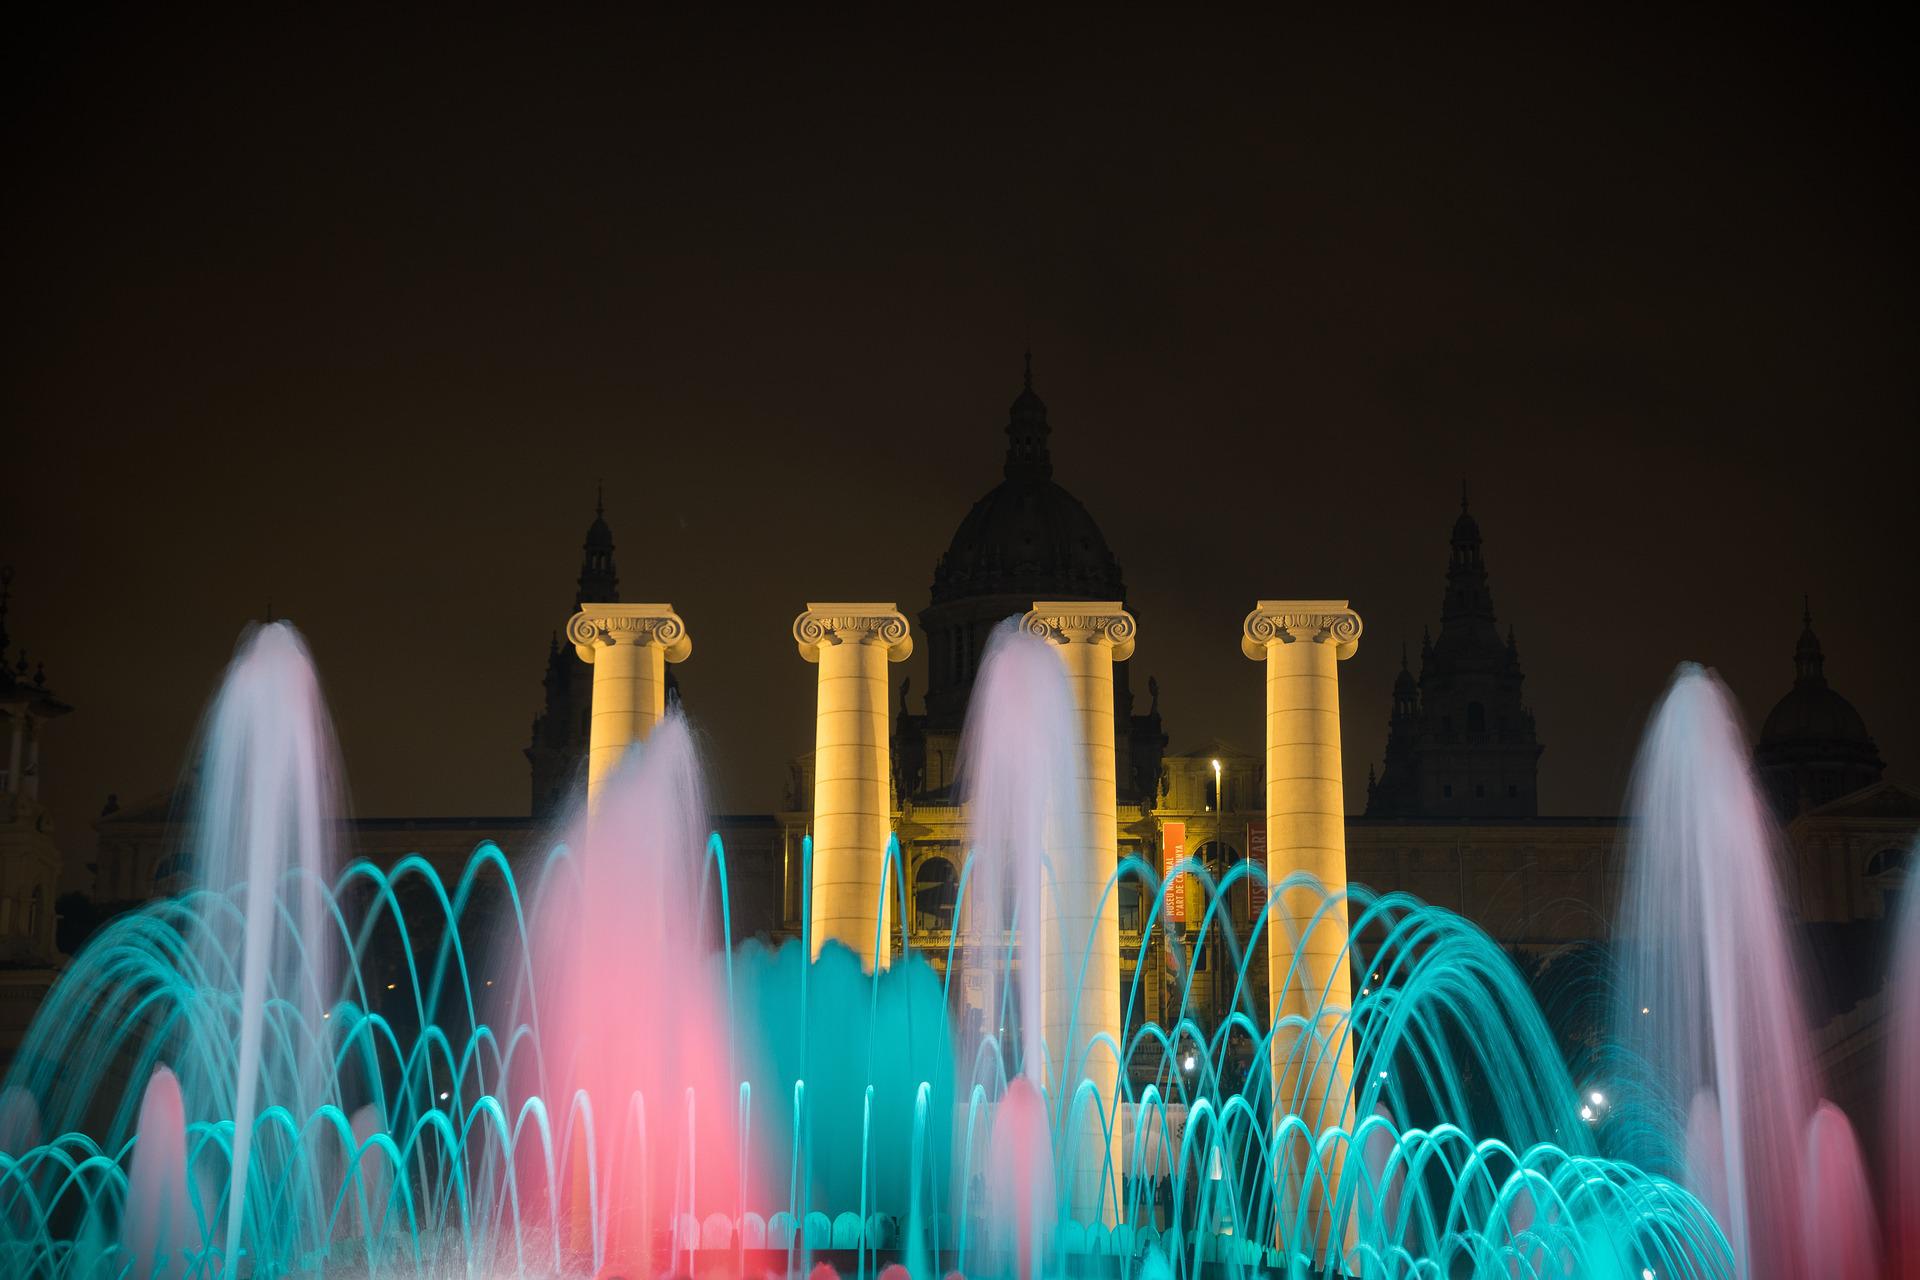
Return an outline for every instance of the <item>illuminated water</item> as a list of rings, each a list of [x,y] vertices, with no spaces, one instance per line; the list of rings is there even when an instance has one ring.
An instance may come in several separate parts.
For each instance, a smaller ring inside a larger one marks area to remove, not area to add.
[[[331,740],[303,647],[278,623],[247,637],[209,722],[194,840],[202,886],[112,922],[76,959],[49,997],[0,1097],[0,1274],[21,1276],[803,1274],[821,1261],[844,1273],[1206,1275],[1264,1271],[1436,1276],[1720,1276],[1792,1273],[1766,1250],[1791,1246],[1841,1275],[1873,1231],[1868,1177],[1844,1119],[1816,1103],[1777,901],[1723,882],[1766,850],[1766,828],[1750,829],[1748,784],[1705,714],[1722,695],[1706,675],[1683,672],[1655,721],[1641,772],[1634,876],[1673,883],[1664,905],[1630,890],[1643,947],[1616,979],[1618,997],[1654,1010],[1610,1039],[1607,1116],[1596,1115],[1587,1062],[1576,1080],[1526,982],[1502,950],[1470,923],[1401,895],[1347,889],[1359,1000],[1326,1020],[1352,1039],[1357,1125],[1313,1135],[1270,1117],[1269,1029],[1251,984],[1262,931],[1233,950],[1234,1014],[1210,1034],[1192,1017],[1190,975],[1165,1026],[1149,1018],[1135,978],[1116,1085],[1076,1012],[1085,941],[1046,931],[1054,854],[1074,843],[1056,802],[1071,709],[1059,671],[1000,641],[976,697],[968,754],[979,850],[962,867],[961,921],[940,971],[911,953],[871,978],[846,950],[733,943],[721,842],[706,834],[698,762],[685,726],[671,716],[547,856],[515,869],[487,844],[448,882],[417,857],[389,869],[330,861]],[[1895,1073],[1914,1082],[1916,914],[1910,903],[1895,1003]],[[1338,1256],[1298,1257],[1309,1200],[1331,1208]],[[955,973],[982,974],[998,1017],[961,1020]],[[1114,877],[1140,879],[1156,920],[1165,897],[1157,869],[1129,859]],[[1911,1189],[1916,1112],[1910,1100],[1892,1120]],[[1689,797],[1681,824],[1661,833],[1666,791]],[[1212,895],[1260,871],[1240,863],[1217,884],[1191,864]],[[1888,1214],[1891,1240],[1913,1242],[1912,1214]]]
[[[1622,956],[1616,1039],[1624,1054],[1620,1098],[1643,1121],[1628,1149],[1645,1167],[1667,1169],[1693,1186],[1714,1210],[1748,1275],[1786,1278],[1824,1273],[1837,1260],[1862,1259],[1860,1275],[1877,1274],[1878,1239],[1852,1129],[1837,1108],[1816,1106],[1817,1094],[1798,968],[1780,900],[1778,839],[1748,767],[1746,747],[1731,700],[1722,685],[1696,666],[1680,670],[1648,729],[1632,789],[1628,878],[1616,945]]]
[[[1896,1276],[1920,1276],[1920,889],[1911,883],[1920,862],[1919,841],[1908,859],[1909,885],[1905,892],[1888,990],[1890,1029],[1884,1091],[1890,1102],[1887,1148],[1892,1152],[1887,1173],[1889,1252]]]

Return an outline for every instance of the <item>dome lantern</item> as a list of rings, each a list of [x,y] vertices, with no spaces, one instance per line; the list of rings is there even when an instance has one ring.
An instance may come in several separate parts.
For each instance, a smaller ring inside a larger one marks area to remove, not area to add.
[[[1007,479],[1049,480],[1052,470],[1048,445],[1049,427],[1044,403],[1033,389],[1032,359],[1030,351],[1025,354],[1024,387],[1011,406],[1006,431],[1009,443],[1003,473]]]

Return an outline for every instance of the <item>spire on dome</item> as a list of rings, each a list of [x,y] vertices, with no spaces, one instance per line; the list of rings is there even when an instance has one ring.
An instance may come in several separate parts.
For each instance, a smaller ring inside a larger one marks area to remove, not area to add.
[[[1048,480],[1052,474],[1048,442],[1050,431],[1044,403],[1033,389],[1031,351],[1025,357],[1023,389],[1011,406],[1007,432],[1009,443],[1003,474],[1009,479]]]
[[[1885,765],[1859,711],[1829,682],[1824,669],[1824,650],[1813,628],[1810,601],[1803,596],[1802,629],[1794,651],[1796,681],[1764,719],[1754,753],[1755,768],[1779,816],[1784,820],[1882,781]]]
[[[1796,685],[1824,685],[1824,655],[1819,641],[1812,628],[1809,597],[1803,595],[1803,630],[1797,643],[1795,653]]]
[[[583,545],[583,562],[577,585],[576,607],[586,603],[610,603],[619,601],[618,580],[613,561],[614,543],[610,528],[604,518],[604,486],[597,481],[595,517],[587,532]]]

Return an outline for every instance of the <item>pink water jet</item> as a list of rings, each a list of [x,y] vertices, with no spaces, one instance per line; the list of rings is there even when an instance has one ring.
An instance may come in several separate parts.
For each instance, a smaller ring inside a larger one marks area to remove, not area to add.
[[[1633,774],[1626,884],[1621,906],[1621,1040],[1647,1073],[1638,1086],[1677,1137],[1685,1132],[1688,1186],[1713,1206],[1746,1276],[1798,1277],[1808,1234],[1802,1201],[1806,1130],[1817,1097],[1800,980],[1778,883],[1782,857],[1776,830],[1751,774],[1746,741],[1730,696],[1717,678],[1694,664],[1683,664],[1653,715]]]
[[[27,1151],[41,1142],[42,1128],[38,1107],[32,1094],[27,1090],[18,1086],[9,1086],[0,1090],[0,1152],[17,1153]]]
[[[1009,621],[993,631],[980,667],[963,737],[958,787],[967,806],[974,864],[964,906],[966,929],[986,965],[989,1008],[998,1009],[1007,984],[1013,982],[1020,1051],[1016,1073],[996,1106],[989,1138],[986,1174],[992,1246],[1010,1259],[1020,1280],[1033,1275],[1055,1215],[1054,1126],[1048,1112],[1047,1090],[1066,1098],[1082,1073],[1085,1050],[1085,1027],[1070,1038],[1067,1029],[1074,1002],[1068,954],[1049,903],[1047,860],[1079,847],[1071,777],[1073,708],[1061,663],[1046,642]],[[961,1053],[962,1071],[971,1071],[974,1054]],[[1004,943],[1010,932],[1017,941],[1011,951]],[[974,1081],[960,1080],[963,1094]]]
[[[138,1119],[126,1204],[121,1224],[121,1241],[129,1276],[149,1280],[170,1280],[188,1274],[189,1253],[199,1253],[201,1241],[189,1192],[184,1105],[180,1085],[172,1072],[163,1066],[155,1070],[144,1093]]]
[[[1366,1179],[1355,1211],[1363,1225],[1362,1235],[1370,1238],[1391,1235],[1398,1225],[1406,1180],[1406,1164],[1393,1160],[1400,1146],[1392,1113],[1382,1102],[1374,1107],[1373,1116],[1390,1127],[1370,1127],[1361,1146]]]
[[[732,1218],[758,1201],[743,1179],[727,995],[719,953],[714,886],[701,896],[708,826],[698,760],[685,722],[672,711],[614,773],[570,832],[567,856],[554,864],[540,886],[531,935],[538,989],[538,1032],[546,1098],[562,1160],[553,1215],[565,1249],[650,1275],[671,1268],[697,1241],[673,1239],[671,1225],[685,1214],[697,1222],[716,1211]]]
[[[1004,985],[1013,981],[1020,1050],[1019,1071],[1058,1102],[1068,1096],[1083,1073],[1088,1028],[1078,1027],[1078,1047],[1065,1043],[1080,956],[1061,935],[1048,895],[1047,861],[1083,846],[1072,771],[1076,750],[1072,697],[1061,662],[1048,644],[1009,621],[992,632],[976,679],[963,736],[957,788],[967,809],[973,866],[964,904],[964,927],[986,966],[989,996],[997,1010]],[[1003,943],[1010,929],[1018,936],[1011,955]]]
[[[1880,1233],[1873,1209],[1872,1193],[1857,1136],[1844,1114],[1830,1102],[1821,1101],[1808,1124],[1803,1208],[1806,1236],[1804,1274],[1868,1280],[1881,1275]]]
[[[1920,1278],[1920,887],[1913,880],[1920,872],[1920,846],[1908,858],[1908,886],[1897,926],[1894,960],[1888,993],[1891,1021],[1885,1079],[1888,1110],[1889,1189],[1887,1227],[1889,1255],[1897,1276]]]
[[[1015,1077],[995,1111],[989,1147],[987,1181],[995,1245],[1012,1256],[1016,1280],[1028,1280],[1037,1274],[1036,1267],[1046,1248],[1046,1235],[1055,1218],[1054,1166],[1045,1098],[1026,1076]]]
[[[203,726],[205,748],[195,807],[195,853],[200,884],[214,895],[238,895],[239,914],[210,910],[198,945],[204,970],[220,974],[234,957],[239,971],[235,1074],[232,1082],[232,1188],[227,1207],[226,1248],[236,1255],[243,1247],[255,1124],[262,1105],[281,1105],[300,1120],[329,1098],[333,1082],[324,1053],[278,1049],[265,1024],[270,1003],[293,1009],[306,1027],[316,1027],[333,998],[334,959],[325,922],[324,893],[335,871],[334,836],[339,813],[337,748],[311,656],[298,632],[287,622],[252,627],[244,636]],[[225,1109],[211,1099],[194,1098],[195,1115]],[[269,1184],[281,1173],[265,1168],[256,1172]],[[298,928],[283,928],[282,908]]]
[[[355,1109],[348,1122],[357,1159],[348,1172],[348,1182],[357,1188],[348,1192],[349,1199],[342,1211],[342,1230],[345,1234],[378,1238],[389,1226],[388,1202],[392,1170],[388,1157],[378,1148],[369,1145],[374,1138],[385,1131],[386,1125],[377,1108],[370,1103]]]

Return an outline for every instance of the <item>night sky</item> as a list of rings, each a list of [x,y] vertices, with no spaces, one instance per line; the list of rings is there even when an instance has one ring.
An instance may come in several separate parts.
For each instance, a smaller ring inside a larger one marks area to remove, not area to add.
[[[515,23],[324,8],[198,21],[161,6],[115,16],[49,5],[6,39],[1,559],[17,566],[10,628],[76,710],[48,735],[44,787],[72,851],[110,791],[131,802],[167,788],[240,628],[270,607],[307,634],[331,698],[359,813],[524,814],[527,744],[549,633],[565,624],[597,479],[604,479],[624,598],[675,603],[695,641],[680,678],[712,753],[721,808],[767,810],[810,739],[814,677],[789,635],[808,599],[892,599],[916,616],[953,527],[997,478],[1025,347],[1051,411],[1056,477],[1095,513],[1123,565],[1140,627],[1134,687],[1157,674],[1174,749],[1259,741],[1260,670],[1239,655],[1240,620],[1258,596],[1350,597],[1367,631],[1342,672],[1349,802],[1380,755],[1400,645],[1438,617],[1450,525],[1469,477],[1502,624],[1515,624],[1542,741],[1543,812],[1616,813],[1638,729],[1677,660],[1719,668],[1755,723],[1788,687],[1806,591],[1835,683],[1862,710],[1894,778],[1920,784],[1916,577],[1916,200],[1910,43],[1859,18],[1814,25],[1544,16],[1320,26],[1294,16],[1261,29],[1175,17],[924,18],[893,8],[689,20],[647,9],[594,20],[529,10]]]

